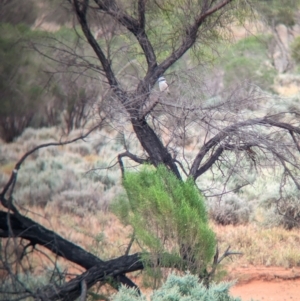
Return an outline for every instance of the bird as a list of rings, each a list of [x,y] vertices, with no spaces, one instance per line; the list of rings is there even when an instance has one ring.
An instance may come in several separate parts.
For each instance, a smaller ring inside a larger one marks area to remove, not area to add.
[[[168,84],[167,84],[166,80],[162,75],[160,78],[159,76],[158,82],[160,91],[163,92],[167,92],[168,94],[170,93]]]

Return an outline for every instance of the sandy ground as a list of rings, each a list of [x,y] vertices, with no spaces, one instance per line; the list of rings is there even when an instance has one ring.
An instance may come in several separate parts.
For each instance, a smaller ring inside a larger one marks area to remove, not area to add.
[[[274,267],[248,267],[246,268],[234,269],[231,274],[232,279],[238,279],[237,283],[231,290],[231,295],[241,297],[243,301],[257,300],[266,301],[300,301],[300,267],[289,269]]]

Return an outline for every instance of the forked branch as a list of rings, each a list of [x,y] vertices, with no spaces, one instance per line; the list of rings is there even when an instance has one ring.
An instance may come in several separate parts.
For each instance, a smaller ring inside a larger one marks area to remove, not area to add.
[[[268,145],[268,138],[261,135],[261,138],[255,141],[247,142],[240,141],[239,143],[233,144],[226,143],[226,139],[235,134],[238,136],[241,135],[244,128],[258,126],[271,127],[284,130],[291,135],[292,139],[298,150],[300,150],[294,134],[300,134],[300,128],[293,126],[290,124],[273,120],[267,117],[264,118],[259,118],[251,119],[233,124],[227,127],[226,127],[217,134],[202,146],[200,150],[194,160],[190,172],[190,176],[192,176],[195,180],[212,166],[221,155],[224,150],[244,150],[248,151],[252,147],[254,146],[262,148],[271,153],[272,153],[282,161],[283,160],[292,163],[288,159],[279,154],[274,148]],[[202,165],[201,164],[203,160],[210,151],[212,154],[206,163]],[[214,151],[213,151],[216,146],[219,147]]]

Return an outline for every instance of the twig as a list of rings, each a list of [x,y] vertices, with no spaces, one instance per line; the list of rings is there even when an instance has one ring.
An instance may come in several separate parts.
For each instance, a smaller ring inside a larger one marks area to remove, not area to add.
[[[128,255],[132,246],[133,243],[135,239],[135,234],[134,232],[129,243],[126,250],[124,255]]]
[[[119,163],[122,175],[122,178],[124,178],[125,168],[124,169],[124,164],[122,160],[123,157],[128,157],[132,160],[140,164],[149,163],[149,160],[147,159],[143,159],[133,154],[128,151],[127,151],[118,155],[118,163]]]

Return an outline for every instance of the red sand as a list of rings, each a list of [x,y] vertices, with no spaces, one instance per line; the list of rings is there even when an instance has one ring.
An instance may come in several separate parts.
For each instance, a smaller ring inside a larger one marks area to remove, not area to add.
[[[264,301],[300,301],[300,268],[285,269],[276,267],[249,267],[245,268],[233,269],[230,273],[232,279],[239,279],[236,285],[231,290],[231,295],[241,297],[243,301],[257,300]]]

